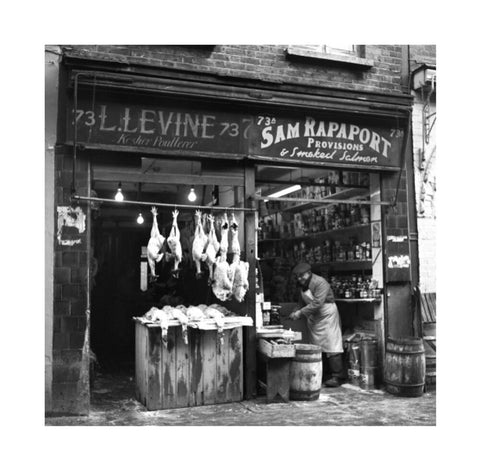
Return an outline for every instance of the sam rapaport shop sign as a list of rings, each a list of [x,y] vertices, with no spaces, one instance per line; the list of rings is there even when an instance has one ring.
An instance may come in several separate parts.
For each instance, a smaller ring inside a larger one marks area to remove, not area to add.
[[[79,100],[75,119],[72,105],[67,124],[67,142],[72,144],[75,121],[77,126],[77,143],[92,147],[101,146],[118,150],[165,154],[186,153],[192,156],[214,154],[242,156],[279,161],[296,161],[334,165],[338,164],[394,169],[400,166],[400,154],[404,131],[399,128],[375,127],[344,121],[336,121],[310,116],[294,119],[271,115],[251,115],[212,110],[188,109],[170,105],[129,105],[105,100],[94,103]]]
[[[317,161],[337,163],[373,166],[399,166],[399,161],[403,130],[366,127],[351,123],[318,119],[308,116],[301,120],[294,121],[275,118],[267,118],[264,126],[261,116],[257,118],[257,128],[260,128],[260,137],[259,154],[282,159]]]

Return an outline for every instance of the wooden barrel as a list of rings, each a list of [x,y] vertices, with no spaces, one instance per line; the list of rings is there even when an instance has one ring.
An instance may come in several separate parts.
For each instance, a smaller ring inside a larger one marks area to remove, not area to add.
[[[295,400],[316,400],[319,398],[322,380],[322,356],[320,347],[315,345],[305,344],[295,344],[295,357],[291,359],[290,375],[290,399]]]
[[[398,338],[396,339],[388,338],[386,344],[386,349],[384,379],[387,391],[395,395],[410,397],[417,397],[423,394],[425,383],[426,364],[424,347],[422,339],[418,338]]]
[[[431,391],[436,389],[436,355],[432,355],[426,354],[426,366],[425,389],[427,391]]]

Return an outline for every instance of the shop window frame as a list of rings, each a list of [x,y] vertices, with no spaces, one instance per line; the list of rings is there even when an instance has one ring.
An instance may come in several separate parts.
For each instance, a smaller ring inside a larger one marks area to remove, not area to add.
[[[325,44],[323,45],[291,45],[287,46],[286,51],[287,58],[302,60],[313,60],[333,64],[347,65],[352,67],[369,68],[373,66],[374,61],[366,58],[366,46],[362,45],[352,45],[352,50],[338,47],[333,44]]]

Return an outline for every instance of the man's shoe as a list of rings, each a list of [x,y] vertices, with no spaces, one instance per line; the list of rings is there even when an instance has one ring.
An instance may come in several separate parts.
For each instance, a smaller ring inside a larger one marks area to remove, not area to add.
[[[334,376],[335,377],[332,377],[326,381],[325,381],[324,385],[327,387],[339,387],[340,385],[340,383],[339,378]]]

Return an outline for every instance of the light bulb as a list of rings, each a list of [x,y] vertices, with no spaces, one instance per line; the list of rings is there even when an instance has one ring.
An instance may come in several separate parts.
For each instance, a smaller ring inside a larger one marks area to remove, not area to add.
[[[190,202],[194,202],[195,201],[197,197],[195,191],[193,187],[192,186],[188,195],[188,199]]]
[[[119,183],[116,194],[115,195],[115,199],[116,201],[121,202],[124,200],[124,196],[122,192],[121,185],[121,183]]]
[[[115,196],[115,200],[119,202],[121,202],[125,199],[124,198],[121,188],[118,188]]]
[[[144,219],[141,213],[140,212],[136,220],[138,224],[143,224],[144,220]]]

